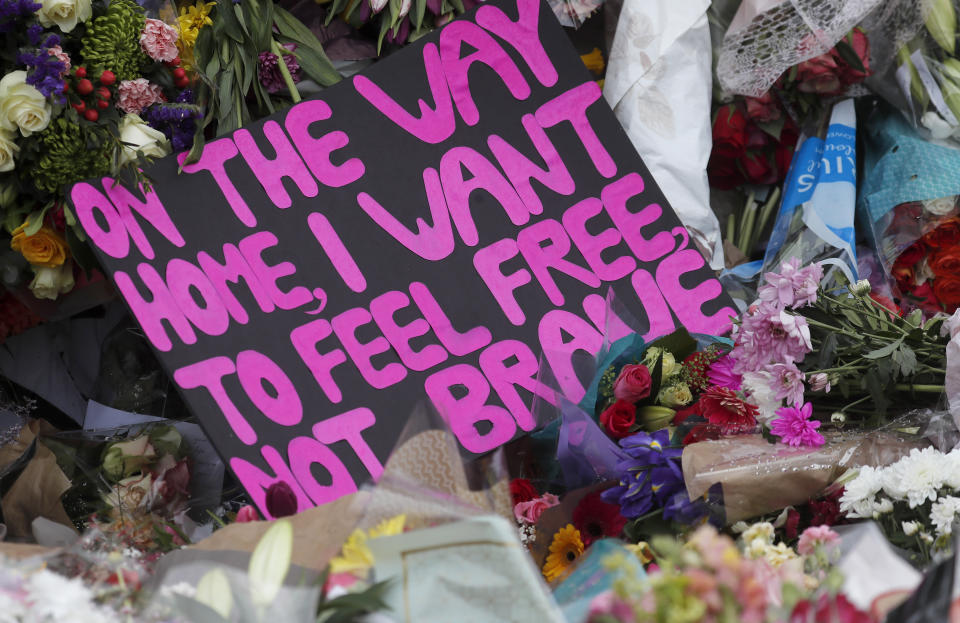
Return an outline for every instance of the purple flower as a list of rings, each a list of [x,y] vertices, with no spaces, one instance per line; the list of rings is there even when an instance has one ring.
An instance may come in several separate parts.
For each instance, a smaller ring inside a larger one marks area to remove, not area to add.
[[[39,38],[43,31],[37,24],[28,28],[28,37],[33,45],[40,46],[35,52],[23,51],[17,56],[17,60],[27,67],[27,74],[26,83],[34,87],[46,97],[56,96],[62,102],[64,98],[62,96],[64,88],[62,77],[67,68],[66,64],[56,55],[49,52],[52,47],[59,51],[60,38],[56,35],[51,34],[41,43]],[[40,30],[36,32],[33,31],[34,26]]]
[[[655,507],[659,508],[664,506],[674,494],[685,490],[680,460],[682,449],[669,447],[669,432],[665,429],[652,434],[638,433],[621,440],[620,445],[630,458],[618,462],[617,469],[620,473],[619,484],[605,491],[602,495],[604,502],[620,504],[622,516],[629,518],[635,518],[645,514]]]
[[[664,506],[663,518],[667,520],[672,520],[687,525],[692,525],[704,519],[711,513],[705,501],[701,498],[691,501],[685,488],[674,494],[667,502]]]
[[[707,373],[707,378],[711,386],[715,386],[724,387],[736,391],[740,390],[742,385],[742,376],[734,372],[735,360],[728,355],[724,355],[709,366]]]
[[[258,77],[261,83],[269,93],[276,93],[286,88],[286,84],[279,68],[277,55],[271,52],[261,52],[259,56],[258,71]],[[295,83],[299,82],[301,69],[295,56],[284,53],[283,58],[289,72]],[[292,51],[297,47],[293,44],[287,44],[283,46]]]
[[[800,269],[800,258],[793,258],[781,264],[781,273],[769,272],[764,274],[764,278],[767,283],[759,288],[758,293],[760,300],[781,307],[790,307],[794,309],[815,303],[817,299],[817,291],[823,275],[822,267],[815,263]]]
[[[20,21],[24,18],[31,17],[43,6],[30,0],[0,0],[0,33],[23,31]],[[28,27],[27,31],[30,32]]]
[[[143,112],[143,118],[152,127],[164,133],[171,142],[174,151],[179,152],[191,147],[196,128],[196,121],[202,118],[202,112],[199,107],[189,104],[193,97],[192,91],[188,89],[182,92],[175,103],[160,103],[152,105]]]
[[[789,361],[802,361],[806,354],[812,350],[809,327],[805,318],[788,312],[768,303],[762,303],[745,316],[737,330],[736,345],[729,355],[735,360],[733,371],[740,374],[758,370],[770,363],[785,363]]]
[[[792,361],[785,363],[775,363],[767,368],[769,372],[773,375],[773,386],[772,388],[777,399],[781,400],[786,399],[787,404],[799,404],[803,402],[804,386],[805,375]]]
[[[820,421],[810,420],[812,413],[812,404],[808,402],[801,407],[794,406],[779,408],[776,413],[778,417],[772,421],[770,426],[771,434],[781,438],[782,443],[793,446],[819,447],[825,443],[825,439],[817,430],[820,426]]]

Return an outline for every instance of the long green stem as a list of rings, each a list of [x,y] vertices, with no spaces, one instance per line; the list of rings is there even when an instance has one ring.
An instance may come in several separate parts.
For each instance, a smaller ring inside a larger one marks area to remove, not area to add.
[[[301,97],[287,66],[283,56],[290,54],[290,51],[281,47],[276,40],[272,40],[271,45],[272,51],[277,57],[277,66],[291,95],[293,102],[297,103],[301,101]]]
[[[923,393],[940,393],[944,391],[944,385],[924,384],[911,384],[901,383],[895,385],[895,389],[899,391],[911,391]]]

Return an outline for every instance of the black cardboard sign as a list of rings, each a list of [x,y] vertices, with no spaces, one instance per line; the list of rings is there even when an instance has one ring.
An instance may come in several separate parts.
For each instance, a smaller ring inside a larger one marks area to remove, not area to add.
[[[555,402],[555,393],[538,379],[542,354],[567,397],[577,402],[585,391],[571,360],[600,349],[606,327],[625,328],[608,320],[604,295],[610,290],[646,327],[646,338],[667,334],[679,323],[696,332],[721,333],[734,313],[727,298],[630,143],[552,13],[537,0],[494,0],[313,99],[207,144],[200,161],[177,173],[184,156],[164,158],[147,170],[152,189],[128,189],[108,179],[79,183],[70,190],[71,204],[100,259],[213,443],[263,512],[266,487],[281,478],[293,486],[303,508],[333,500],[378,474],[415,403],[428,396],[468,452],[486,453],[535,426],[529,406],[535,394]]]

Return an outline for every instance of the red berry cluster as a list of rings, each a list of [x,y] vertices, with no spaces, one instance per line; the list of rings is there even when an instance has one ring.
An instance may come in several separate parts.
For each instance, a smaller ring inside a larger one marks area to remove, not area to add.
[[[177,88],[183,89],[189,85],[190,81],[186,74],[186,71],[180,66],[181,60],[179,56],[165,63],[168,67],[172,68],[172,75],[174,79],[174,83]]]
[[[77,94],[71,97],[71,106],[87,120],[93,122],[99,119],[98,109],[103,110],[109,107],[113,94],[109,87],[116,83],[116,76],[112,71],[108,70],[103,71],[98,78],[99,87],[95,87],[93,82],[88,78],[86,67],[76,67],[73,73],[74,84],[73,91]],[[64,81],[64,91],[69,93],[70,89],[69,81]]]

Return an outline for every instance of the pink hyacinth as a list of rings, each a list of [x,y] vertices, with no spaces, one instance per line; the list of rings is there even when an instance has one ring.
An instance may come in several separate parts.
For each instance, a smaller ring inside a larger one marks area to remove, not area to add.
[[[133,80],[126,80],[121,82],[118,89],[119,93],[118,108],[129,114],[139,114],[142,110],[163,99],[161,88],[157,85],[150,83],[146,78],[140,78]]]
[[[782,308],[789,307],[794,309],[815,303],[817,299],[817,291],[823,275],[822,267],[816,263],[800,268],[800,258],[793,258],[781,264],[781,273],[769,272],[764,274],[764,278],[767,283],[759,288],[758,293],[760,300]]]
[[[712,386],[724,387],[736,391],[740,390],[742,385],[742,376],[734,372],[735,361],[728,355],[724,355],[710,365],[707,371],[707,379]]]
[[[802,361],[806,354],[812,350],[812,346],[809,327],[804,317],[791,314],[768,303],[762,303],[745,316],[737,332],[736,345],[729,355],[735,360],[734,371],[739,374],[756,371],[771,363],[785,363],[789,361]]]
[[[771,434],[781,438],[782,443],[796,447],[819,447],[825,443],[825,439],[817,430],[820,426],[820,422],[810,419],[812,415],[812,404],[808,402],[801,407],[791,406],[778,409],[776,413],[778,417],[771,422],[770,427]]]
[[[800,536],[797,546],[797,551],[800,555],[807,556],[815,553],[817,547],[828,547],[838,543],[840,539],[839,535],[826,525],[808,527]]]
[[[169,62],[178,56],[178,50],[176,44],[179,34],[177,30],[160,20],[147,18],[140,38],[140,44],[144,53],[153,60],[161,62]]]
[[[48,53],[52,56],[56,57],[58,61],[62,62],[64,64],[64,68],[60,73],[61,77],[68,73],[71,67],[71,61],[69,55],[62,50],[61,46],[55,45],[47,48]]]
[[[773,364],[766,369],[773,374],[773,386],[772,388],[777,399],[786,399],[787,404],[800,404],[803,400],[805,375],[792,361],[784,363],[777,363]]]

